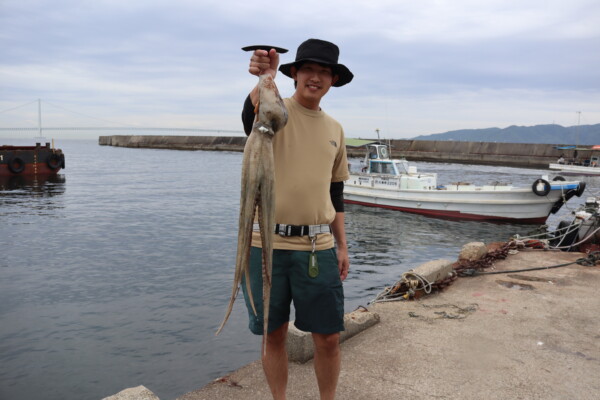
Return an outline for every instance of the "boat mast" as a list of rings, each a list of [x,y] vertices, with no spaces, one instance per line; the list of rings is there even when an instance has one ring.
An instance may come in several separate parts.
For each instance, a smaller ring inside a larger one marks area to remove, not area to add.
[[[383,144],[387,147],[388,153],[388,157],[391,158],[391,141],[389,138],[387,141],[387,145]],[[380,129],[378,128],[374,130],[377,132],[378,143],[381,144],[381,141],[379,133],[380,133]]]

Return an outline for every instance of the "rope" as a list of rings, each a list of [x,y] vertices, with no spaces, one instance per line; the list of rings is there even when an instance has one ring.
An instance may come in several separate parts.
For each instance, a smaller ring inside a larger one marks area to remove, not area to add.
[[[542,233],[523,236],[516,234],[512,238],[516,240],[520,240],[540,238],[549,238],[549,232],[542,232]],[[563,232],[564,231],[569,231],[572,227],[580,225],[578,224],[580,223],[575,221],[569,225],[562,228],[557,228],[553,233]],[[551,237],[552,239],[556,239],[567,235],[571,232],[567,232],[562,235]],[[549,227],[546,225],[542,225],[540,228],[544,229]],[[592,215],[593,218],[597,215]]]
[[[460,276],[470,276],[502,274],[522,272],[551,269],[563,267],[575,264],[591,267],[595,266],[600,260],[600,251],[596,251],[590,253],[587,257],[578,259],[572,262],[548,266],[527,268],[519,269],[515,270],[497,271],[485,272],[487,271],[478,271],[474,269],[463,271],[468,274]]]
[[[596,233],[600,231],[600,227],[596,229],[593,232],[588,235],[583,239],[576,243],[574,243],[568,246],[550,246],[551,249],[569,249],[585,242],[589,239]]]
[[[568,245],[561,246],[563,242],[569,235],[582,228],[583,222],[577,219],[575,219],[570,225],[556,229],[553,233],[544,232],[539,234],[524,236],[516,235],[511,239],[519,241],[519,240],[526,241],[526,239],[532,239],[537,238],[544,243],[544,248],[561,250],[573,248],[585,242],[595,234],[600,231],[600,226],[590,233],[587,232],[595,228],[600,220],[598,212],[594,212],[587,220],[595,220],[596,222],[588,228],[585,238],[575,243]],[[554,241],[559,240],[556,245],[552,245],[547,241]],[[540,228],[546,227],[545,225]]]
[[[417,291],[422,290],[427,294],[431,293],[434,284],[430,282],[424,277],[412,271],[403,272],[401,279],[396,282],[393,286],[387,287],[381,292],[371,301],[367,304],[371,304],[379,302],[387,302],[392,301],[405,300],[413,297]]]
[[[419,290],[428,295],[435,287],[440,289],[450,284],[457,276],[466,277],[485,275],[502,274],[559,268],[575,264],[586,266],[595,266],[600,260],[600,251],[591,252],[586,258],[580,258],[572,262],[548,266],[527,268],[503,271],[481,271],[494,265],[493,261],[506,258],[510,254],[516,253],[518,249],[529,248],[548,250],[555,250],[570,249],[586,242],[600,231],[597,211],[592,216],[596,222],[588,227],[585,237],[579,241],[565,246],[560,246],[566,237],[581,229],[583,225],[582,221],[577,219],[567,226],[558,229],[551,235],[547,232],[542,234],[522,237],[517,235],[496,250],[488,253],[478,260],[459,260],[454,265],[454,273],[442,281],[432,283],[412,270],[404,273],[401,278],[392,287],[387,287],[372,300],[368,304],[401,300],[413,299]],[[542,240],[531,239],[543,236],[547,238]],[[554,242],[559,240],[557,245],[551,245],[550,241]]]

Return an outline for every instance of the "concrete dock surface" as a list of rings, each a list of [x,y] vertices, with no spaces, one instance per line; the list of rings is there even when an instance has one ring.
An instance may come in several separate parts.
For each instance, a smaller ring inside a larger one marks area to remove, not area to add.
[[[381,317],[379,323],[342,343],[342,366],[336,399],[344,400],[403,398],[422,399],[600,399],[600,266],[572,265],[560,268],[460,278],[443,291],[423,297],[417,301],[404,301],[375,304],[367,308]],[[220,400],[237,399],[252,400],[271,399],[260,362],[256,361],[193,392],[188,393],[175,400]],[[547,266],[571,262],[587,255],[580,253],[569,253],[526,249],[495,263],[491,271],[504,271]],[[287,400],[319,399],[312,360],[302,364],[290,363]]]

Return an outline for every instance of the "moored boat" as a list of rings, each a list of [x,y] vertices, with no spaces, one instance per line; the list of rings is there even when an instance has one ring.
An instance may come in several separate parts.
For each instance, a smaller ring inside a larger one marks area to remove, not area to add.
[[[572,213],[574,217],[571,221],[565,220],[560,221],[555,232],[553,234],[554,237],[549,240],[549,248],[558,249],[565,251],[578,251],[583,253],[600,252],[600,197],[589,197],[584,204]]]
[[[531,187],[517,187],[501,184],[478,186],[461,182],[438,186],[436,173],[420,173],[415,166],[402,159],[398,160],[390,159],[387,146],[372,143],[366,145],[367,153],[364,166],[360,172],[352,171],[344,187],[344,199],[346,203],[385,208],[435,217],[464,220],[503,221],[507,222],[537,224],[544,223],[551,212],[556,213],[572,196],[581,196],[585,188],[585,183],[577,181],[566,181],[560,176],[551,181],[545,176],[534,181]]]
[[[574,153],[574,157],[566,158],[562,157],[555,163],[550,163],[549,168],[553,170],[558,170],[562,174],[567,175],[590,176],[600,176],[600,145],[595,145],[588,148],[578,148],[574,147],[571,149]],[[578,157],[577,154],[583,154],[583,157]]]
[[[58,173],[60,170],[65,168],[65,158],[61,149],[56,149],[48,143],[43,146],[37,142],[35,146],[22,146],[0,145],[0,176],[29,175],[52,175]]]

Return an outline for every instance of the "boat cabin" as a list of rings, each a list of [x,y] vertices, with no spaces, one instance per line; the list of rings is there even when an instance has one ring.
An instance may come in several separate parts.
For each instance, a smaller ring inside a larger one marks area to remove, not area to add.
[[[397,176],[417,173],[417,169],[416,166],[410,166],[407,160],[390,160],[388,147],[386,145],[378,144],[366,144],[367,152],[362,169],[362,172],[370,174],[383,174]]]
[[[584,161],[584,166],[596,167],[600,166],[600,155],[591,155],[590,158]]]

